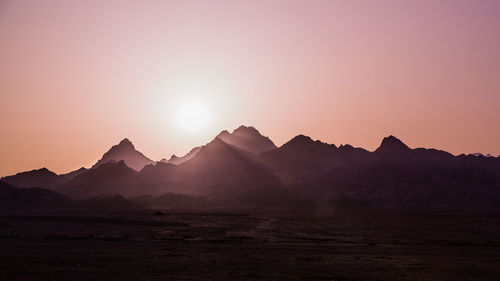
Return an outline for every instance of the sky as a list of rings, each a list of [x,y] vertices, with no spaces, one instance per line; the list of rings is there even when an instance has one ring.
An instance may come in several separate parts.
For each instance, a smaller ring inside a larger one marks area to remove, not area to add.
[[[207,143],[223,129],[232,130],[241,125],[252,125],[280,146],[299,133],[337,145],[346,143],[374,151],[384,136],[395,135],[411,147],[431,147],[446,150],[454,154],[467,153],[500,154],[500,1],[443,0],[439,1],[322,1],[316,0],[256,1],[130,1],[0,0],[0,176],[43,167],[61,173],[92,165],[105,151],[125,137],[130,139],[138,150],[154,160],[187,153],[193,147]],[[178,121],[186,116],[193,116],[194,120]]]

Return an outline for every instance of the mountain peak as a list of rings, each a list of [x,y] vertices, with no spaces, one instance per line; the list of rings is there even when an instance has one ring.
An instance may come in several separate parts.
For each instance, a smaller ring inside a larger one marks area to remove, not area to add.
[[[134,145],[132,143],[128,138],[125,138],[117,145],[121,147],[126,147],[130,148],[135,149]]]
[[[43,168],[31,170],[32,171],[21,172],[14,175],[3,177],[0,180],[19,187],[49,187],[54,186],[61,182],[62,178],[55,173],[44,167]]]
[[[141,152],[137,151],[131,141],[127,137],[118,144],[111,147],[103,156],[92,168],[95,168],[103,164],[111,161],[118,162],[122,160],[124,161],[124,164],[137,171],[141,170],[144,166],[153,163],[153,161],[143,155]]]
[[[289,141],[291,143],[309,143],[314,142],[311,137],[301,134],[296,136]]]
[[[226,143],[233,145],[239,148],[253,153],[258,154],[272,150],[276,148],[275,144],[267,137],[263,136],[257,129],[251,126],[244,126],[240,126],[231,133],[225,130],[218,134],[216,138],[221,140]]]
[[[30,171],[22,172],[15,174],[17,175],[30,174],[45,175],[43,174],[57,175],[57,174],[51,171],[45,167],[42,167],[42,168],[30,170]]]
[[[334,144],[330,144],[324,143],[318,140],[314,141],[311,137],[301,134],[296,136],[282,146],[283,147],[297,147],[295,148],[304,147],[313,147],[311,146],[320,147],[328,147],[328,149],[332,149],[331,148],[335,149],[337,148]]]
[[[405,151],[410,150],[410,148],[400,140],[391,134],[390,136],[384,138],[382,141],[380,147],[375,151]]]
[[[256,168],[259,172],[261,168],[256,164],[257,156],[249,150],[243,149],[220,138],[214,138],[214,139],[202,147],[190,160],[182,163],[180,170],[192,173],[198,177],[205,177],[212,178],[221,176],[225,177],[229,176],[234,177],[235,173],[239,174],[246,173],[253,174],[250,171],[256,172]]]
[[[255,127],[251,126],[246,126],[242,125],[233,131],[233,134],[238,135],[242,135],[242,134],[246,135],[250,134],[255,135],[261,135],[260,133]]]
[[[226,130],[224,130],[220,132],[216,137],[216,138],[220,138],[224,137],[228,135],[230,135],[230,133]]]

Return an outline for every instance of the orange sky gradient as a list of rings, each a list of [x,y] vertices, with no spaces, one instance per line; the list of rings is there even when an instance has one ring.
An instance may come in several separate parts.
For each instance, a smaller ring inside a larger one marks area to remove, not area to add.
[[[346,143],[374,150],[385,135],[396,135],[411,147],[432,147],[449,151],[454,154],[479,152],[500,155],[500,1],[290,1],[54,1],[0,0],[0,176],[43,167],[60,173],[91,165],[110,147],[127,136],[143,154],[154,160],[184,154],[194,147],[208,142],[223,129],[233,130],[241,124],[254,126],[280,146],[299,133],[337,145]],[[203,100],[212,114],[210,124],[194,134],[183,131],[173,123],[175,109],[187,98]]]

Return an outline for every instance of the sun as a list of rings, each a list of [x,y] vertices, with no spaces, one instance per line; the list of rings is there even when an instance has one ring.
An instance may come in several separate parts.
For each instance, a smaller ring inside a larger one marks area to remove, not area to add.
[[[200,100],[196,99],[192,99],[184,101],[180,104],[176,111],[175,120],[178,127],[187,132],[194,133],[198,132],[202,130],[207,127],[210,122],[211,118],[211,113],[206,103]]]

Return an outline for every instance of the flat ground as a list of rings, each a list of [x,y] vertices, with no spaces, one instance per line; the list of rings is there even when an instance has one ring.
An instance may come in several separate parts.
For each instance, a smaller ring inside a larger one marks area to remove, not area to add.
[[[154,210],[141,210],[122,212],[57,211],[31,212],[0,212],[0,280],[252,280],[500,280],[500,212],[469,213],[419,212],[376,210],[347,210],[343,209],[309,213],[290,213],[282,211],[235,213],[219,212],[165,211],[165,216],[154,216]]]

